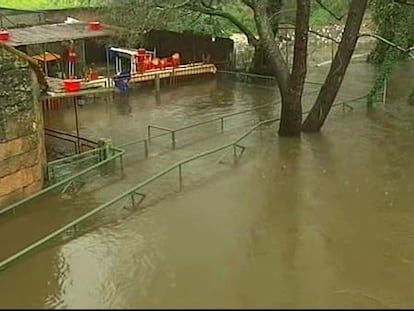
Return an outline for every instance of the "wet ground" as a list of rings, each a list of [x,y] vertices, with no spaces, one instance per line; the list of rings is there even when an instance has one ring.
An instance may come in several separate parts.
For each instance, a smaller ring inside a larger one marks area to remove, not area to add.
[[[0,274],[0,306],[4,308],[93,308],[290,307],[324,307],[409,308],[414,305],[414,265],[412,196],[414,192],[413,137],[414,129],[413,108],[405,103],[411,76],[405,74],[408,64],[403,64],[391,84],[386,105],[379,104],[369,112],[362,102],[353,104],[355,111],[343,113],[340,108],[335,108],[320,135],[306,135],[300,140],[277,138],[275,127],[270,127],[261,135],[255,133],[244,142],[248,148],[237,168],[216,163],[223,154],[184,167],[184,192],[177,193],[177,175],[169,176],[148,190],[149,197],[142,209],[127,210],[114,206],[82,226],[80,234],[70,232],[21,259]],[[124,179],[118,175],[97,178],[86,186],[77,197],[63,199],[59,196],[47,196],[0,220],[0,258],[5,258],[37,238],[82,214],[182,158],[233,140],[258,121],[276,116],[278,109],[276,105],[263,111],[245,114],[230,120],[223,135],[219,134],[219,123],[203,127],[177,138],[178,148],[174,151],[169,150],[169,142],[161,140],[150,149],[150,158],[144,161],[140,147],[131,147],[127,152]],[[116,145],[145,135],[147,123],[177,127],[226,113],[242,110],[275,100],[274,90],[218,80],[183,85],[177,89],[165,89],[159,101],[155,100],[151,91],[141,91],[127,98],[119,98],[113,103],[86,104],[81,110],[81,134],[93,137],[111,137]],[[341,92],[342,98],[364,95],[371,84],[374,69],[360,61],[352,65]],[[73,116],[69,109],[47,121],[69,131],[73,128]],[[320,80],[325,67],[311,73],[309,79]],[[315,95],[309,95],[306,101],[308,106]]]

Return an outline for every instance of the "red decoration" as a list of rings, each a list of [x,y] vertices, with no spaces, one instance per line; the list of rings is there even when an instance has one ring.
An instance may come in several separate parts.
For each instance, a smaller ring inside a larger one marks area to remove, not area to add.
[[[89,22],[89,29],[93,31],[97,31],[101,29],[101,27],[100,22],[93,21],[95,22]]]
[[[80,80],[68,79],[63,81],[65,90],[68,92],[74,92],[79,91],[81,87],[80,82]]]
[[[68,61],[73,63],[76,62],[77,58],[77,54],[75,50],[73,49],[69,49],[68,54]]]
[[[10,37],[10,35],[8,31],[3,30],[1,31],[0,32],[0,40],[3,41],[8,41]]]

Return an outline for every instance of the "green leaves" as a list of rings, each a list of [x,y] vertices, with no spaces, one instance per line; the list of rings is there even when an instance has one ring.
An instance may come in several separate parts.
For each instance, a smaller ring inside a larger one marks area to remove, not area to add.
[[[414,7],[406,5],[399,4],[393,1],[385,0],[372,0],[372,16],[374,21],[377,26],[377,34],[406,49],[414,45]],[[373,87],[370,92],[369,100],[368,104],[373,104],[378,95],[383,90],[384,81],[390,77],[397,62],[407,57],[407,54],[400,51],[382,42],[378,42],[374,50],[370,55],[368,60],[372,63],[379,65],[379,72]],[[409,99],[414,102],[414,90]]]

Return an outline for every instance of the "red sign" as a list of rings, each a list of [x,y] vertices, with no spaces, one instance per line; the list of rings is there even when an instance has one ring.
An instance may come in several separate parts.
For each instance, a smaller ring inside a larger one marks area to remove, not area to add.
[[[75,50],[73,49],[69,49],[68,54],[68,61],[74,63],[72,62],[76,62],[77,58],[77,54]]]

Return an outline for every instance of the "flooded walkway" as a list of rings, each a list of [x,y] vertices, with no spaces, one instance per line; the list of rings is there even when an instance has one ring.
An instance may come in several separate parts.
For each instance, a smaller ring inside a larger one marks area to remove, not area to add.
[[[246,144],[250,147],[237,169],[218,169],[214,159],[207,165],[192,166],[186,176],[188,184],[182,193],[172,194],[165,200],[149,204],[142,211],[110,209],[82,229],[82,234],[67,233],[64,238],[49,244],[19,261],[0,274],[0,306],[6,308],[26,307],[49,308],[176,308],[205,307],[412,307],[414,303],[413,283],[412,279],[414,259],[411,201],[414,190],[413,141],[414,126],[413,109],[402,101],[399,93],[390,92],[390,103],[367,113],[364,104],[354,105],[355,111],[345,114],[339,109],[333,111],[321,135],[305,135],[301,141],[277,138],[270,128],[263,137],[254,134]],[[124,106],[109,106],[108,118],[99,117],[107,108],[100,106],[83,106],[82,132],[99,138],[102,134],[120,143],[137,138],[135,133],[145,133],[147,123],[171,126],[195,121],[253,106],[274,97],[270,90],[237,84],[199,84],[198,97],[186,95],[186,89],[172,90],[178,100],[166,101],[156,114],[154,97],[131,102],[130,121],[125,123]],[[121,181],[118,175],[89,187],[95,191],[93,195],[87,194],[63,207],[58,201],[45,201],[42,208],[68,210],[59,220],[52,217],[46,222],[26,220],[24,233],[41,230],[53,223],[66,222],[83,209],[88,209],[114,195],[136,179],[144,178],[173,161],[232,139],[258,120],[271,116],[278,111],[268,111],[268,115],[244,116],[233,122],[234,129],[221,137],[214,130],[196,133],[198,138],[207,133],[205,141],[171,152],[159,148],[159,156],[145,162],[132,156],[126,158],[126,178]],[[352,66],[341,96],[364,95],[369,83],[369,67],[359,63]],[[3,232],[1,244],[11,249],[24,234],[10,227],[8,232]],[[64,114],[58,122],[71,130],[70,117]],[[219,108],[207,102],[225,103],[228,95],[228,105]],[[168,190],[171,184],[167,179],[165,186],[156,189]],[[39,217],[36,209],[31,209],[30,217]],[[84,125],[87,118],[93,120],[88,128]],[[224,99],[214,98],[222,90]],[[127,137],[118,138],[120,133],[127,133]]]

